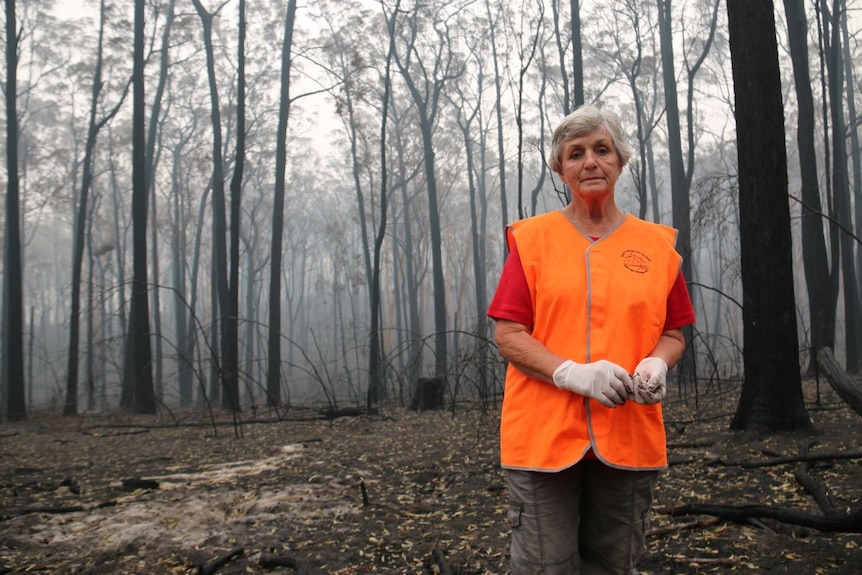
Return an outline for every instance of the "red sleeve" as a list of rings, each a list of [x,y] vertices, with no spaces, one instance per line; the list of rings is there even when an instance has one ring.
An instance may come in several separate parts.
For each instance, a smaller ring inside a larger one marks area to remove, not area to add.
[[[504,265],[496,291],[488,310],[487,315],[495,320],[510,320],[533,328],[533,312],[532,301],[529,289],[515,242],[511,242],[509,254]]]
[[[695,323],[696,319],[695,315],[685,280],[682,272],[680,272],[672,288],[667,301],[667,307],[664,331],[678,328]]]

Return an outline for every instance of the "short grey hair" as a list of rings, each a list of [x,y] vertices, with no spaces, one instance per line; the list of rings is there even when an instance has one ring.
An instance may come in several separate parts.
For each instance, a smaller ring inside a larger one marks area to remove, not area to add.
[[[633,150],[624,139],[619,118],[614,112],[589,105],[583,105],[564,118],[553,133],[550,166],[553,171],[559,173],[561,169],[563,146],[566,142],[604,128],[608,131],[611,136],[615,149],[620,159],[621,167],[624,167],[633,154]]]

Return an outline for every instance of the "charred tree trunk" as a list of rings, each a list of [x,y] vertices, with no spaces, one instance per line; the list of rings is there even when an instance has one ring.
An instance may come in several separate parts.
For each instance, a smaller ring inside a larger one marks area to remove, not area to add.
[[[271,260],[269,295],[268,356],[267,365],[267,406],[275,407],[280,404],[281,376],[281,287],[282,248],[284,217],[285,178],[286,160],[286,135],[291,102],[290,89],[291,50],[296,9],[296,0],[289,0],[286,12],[284,35],[282,50],[279,118],[276,139],[276,166],[272,221]]]
[[[770,432],[810,427],[811,423],[804,406],[798,362],[798,347],[793,279],[789,205],[787,197],[787,170],[782,99],[772,0],[728,0],[727,5],[735,95],[738,154],[741,265],[743,289],[744,384],[738,407],[731,424],[731,429]]]

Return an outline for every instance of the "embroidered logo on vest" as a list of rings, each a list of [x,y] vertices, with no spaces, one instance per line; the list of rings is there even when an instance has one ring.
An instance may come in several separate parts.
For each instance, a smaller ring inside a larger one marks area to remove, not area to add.
[[[651,260],[646,254],[637,250],[625,250],[621,255],[624,267],[630,271],[635,273],[644,274],[649,271]]]

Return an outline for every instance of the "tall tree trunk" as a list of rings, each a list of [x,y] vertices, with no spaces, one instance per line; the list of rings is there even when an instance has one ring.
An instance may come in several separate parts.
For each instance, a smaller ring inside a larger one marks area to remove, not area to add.
[[[130,320],[127,340],[124,379],[133,382],[134,396],[134,412],[154,414],[156,410],[153,382],[151,340],[149,324],[147,266],[147,237],[146,233],[148,192],[145,163],[145,145],[144,82],[144,14],[145,0],[135,0],[133,78],[133,113],[132,124],[133,170],[132,179],[133,273]]]
[[[495,132],[497,136],[497,151],[500,193],[502,228],[509,224],[507,198],[506,171],[506,158],[504,140],[504,135],[506,128],[503,122],[502,81],[502,72],[500,68],[500,58],[496,44],[496,36],[497,20],[493,17],[491,9],[491,0],[484,0],[488,16],[490,40],[494,69],[495,97],[495,108],[497,123]],[[500,249],[501,259],[505,259],[506,249],[505,239],[501,233]]]
[[[524,139],[523,128],[523,110],[525,83],[527,73],[534,59],[541,36],[541,28],[544,18],[543,4],[539,2],[540,16],[536,20],[536,30],[528,36],[531,42],[526,55],[522,51],[523,47],[519,45],[519,62],[518,89],[515,95],[516,103],[516,113],[515,117],[517,140],[517,166],[516,170],[517,180],[518,216],[522,218],[530,216],[524,204],[523,193],[523,143]]]
[[[159,127],[161,112],[161,104],[167,81],[170,45],[170,37],[174,16],[174,0],[168,2],[166,18],[162,35],[160,58],[159,79],[151,109],[147,136],[146,157],[146,166],[147,180],[149,184],[152,218],[153,222],[158,221],[156,189],[154,176],[157,162],[157,153],[156,146],[159,139]],[[157,227],[153,225],[151,229],[152,268],[155,287],[152,291],[154,328],[155,364],[156,375],[155,379],[156,397],[161,400],[163,392],[163,358],[161,330],[161,304],[160,271]]]
[[[827,61],[830,113],[832,121],[832,145],[833,149],[832,162],[833,204],[837,220],[844,230],[852,230],[852,220],[844,114],[844,79],[841,40],[841,19],[845,8],[843,0],[833,0],[831,12]],[[847,371],[856,371],[862,361],[862,337],[860,325],[862,321],[859,297],[859,288],[856,283],[854,251],[855,243],[850,234],[842,231],[840,237],[841,267],[843,283],[846,367]],[[824,14],[828,10],[824,4]]]
[[[190,407],[193,401],[194,360],[193,327],[190,331],[190,324],[193,324],[194,306],[187,304],[186,283],[186,222],[181,200],[181,183],[180,172],[182,168],[181,161],[186,140],[180,140],[172,152],[171,181],[171,279],[173,290],[175,329],[177,337],[179,403],[181,407]]]
[[[672,16],[672,0],[657,0],[658,9],[663,82],[665,95],[665,113],[667,125],[671,180],[672,216],[673,227],[678,231],[677,249],[682,256],[682,274],[690,281],[694,281],[691,239],[690,196],[690,188],[684,163],[681,139],[681,130],[673,47]],[[679,372],[683,382],[696,380],[696,368],[694,348],[693,325],[683,327],[685,339],[689,344],[680,364]]]
[[[203,226],[196,226],[190,278],[189,284],[191,292],[187,310],[188,318],[187,344],[186,351],[188,355],[188,362],[203,364],[202,355],[205,351],[202,345],[198,343],[198,328],[201,332],[201,338],[204,338],[203,327],[196,323],[196,315],[198,295],[198,281],[201,271]],[[206,370],[200,368],[199,401],[200,405],[206,403],[207,383]],[[207,207],[210,188],[206,188],[201,198],[196,221],[201,222],[205,220],[205,214]],[[217,345],[217,339],[213,342]]]
[[[829,276],[829,290],[830,301],[835,301],[837,306],[838,295],[840,290],[841,276],[839,263],[841,250],[841,231],[836,212],[834,197],[832,162],[832,150],[830,136],[830,102],[827,96],[829,92],[829,75],[827,71],[827,62],[830,44],[829,35],[829,12],[827,2],[818,0],[813,3],[815,8],[818,27],[819,63],[821,91],[823,95],[821,102],[821,113],[823,158],[825,167],[823,178],[829,218],[829,239],[828,246],[831,269]]]
[[[744,380],[739,404],[731,423],[731,429],[768,432],[800,429],[811,426],[803,401],[799,364],[793,277],[789,206],[787,196],[787,169],[782,98],[772,0],[728,0],[727,5],[734,86],[739,182],[740,239],[743,294]]]
[[[210,403],[214,405],[225,405],[222,400],[223,390],[223,385],[221,362],[221,354],[220,323],[219,318],[222,313],[220,303],[216,266],[209,268],[210,278],[210,297],[209,301],[211,313],[209,352],[210,356],[209,369],[210,373],[208,395]],[[212,233],[219,234],[217,227],[214,223]],[[218,258],[211,252],[211,260],[214,261]]]
[[[246,81],[245,74],[246,0],[240,0],[239,5],[238,63],[237,110],[237,139],[234,170],[230,185],[230,233],[229,278],[227,289],[226,307],[223,311],[222,332],[223,339],[222,352],[222,371],[224,375],[226,402],[225,406],[235,411],[240,411],[239,386],[239,349],[238,345],[240,241],[241,207],[246,143]]]
[[[88,226],[87,231],[87,288],[86,324],[87,336],[87,345],[85,365],[85,382],[87,398],[86,409],[91,412],[95,407],[95,390],[94,363],[96,355],[95,342],[94,315],[96,311],[94,303],[94,279],[96,262],[93,247],[93,231],[92,226]],[[93,201],[88,216],[88,221],[92,221],[99,201]]]
[[[461,75],[461,70],[452,70],[452,53],[445,53],[448,38],[442,37],[436,48],[433,78],[428,75],[429,68],[424,67],[416,43],[416,24],[410,26],[410,38],[405,38],[406,50],[410,57],[405,56],[403,61],[396,52],[396,60],[417,112],[424,156],[423,163],[428,203],[428,218],[431,244],[435,337],[435,377],[445,377],[448,370],[448,343],[446,297],[446,286],[442,253],[442,239],[433,136],[440,97],[445,83]],[[419,18],[421,10],[411,13],[411,18]],[[418,83],[411,66],[419,70]],[[418,88],[420,84],[425,88],[424,92]]]
[[[850,48],[850,37],[848,26],[847,10],[845,8],[841,22],[841,26],[843,41],[847,110],[851,123],[849,131],[849,140],[850,148],[848,156],[852,165],[852,189],[851,196],[854,200],[854,228],[858,233],[862,228],[862,149],[860,149],[859,124],[862,120],[857,114],[856,101],[856,81],[858,77],[853,65],[853,55]],[[862,247],[857,244],[855,248],[855,254],[856,282],[857,286],[862,285]]]
[[[230,312],[236,310],[236,305],[231,304],[227,257],[227,220],[225,204],[224,165],[222,147],[221,118],[212,34],[214,14],[207,12],[199,0],[192,0],[202,23],[210,91],[211,120],[213,135],[212,147],[213,165],[212,173],[213,205],[213,273],[217,295],[218,305],[212,307],[218,310],[218,316],[213,316],[222,338],[222,352],[230,357],[213,356],[213,365],[218,366],[219,377],[222,388],[221,399],[222,407],[235,411],[239,411],[238,396],[238,382],[236,370],[236,358],[232,351],[236,349],[236,342],[228,339],[236,340],[237,332],[230,325],[231,321]]]
[[[801,179],[801,241],[811,329],[811,337],[807,372],[812,372],[816,367],[816,351],[824,347],[834,348],[836,305],[830,286],[830,262],[826,246],[816,158],[815,132],[815,110],[810,78],[808,52],[808,24],[803,0],[784,0],[788,31],[788,37],[798,108],[797,141]]]
[[[481,225],[485,210],[480,210],[481,200],[477,197],[481,193],[477,188],[477,173],[474,163],[472,124],[479,114],[482,104],[482,87],[483,75],[479,73],[477,83],[477,100],[473,108],[464,119],[461,115],[462,109],[458,110],[457,120],[464,139],[464,144],[469,195],[471,245],[474,283],[474,297],[476,324],[475,333],[477,340],[478,391],[480,399],[484,401],[487,397],[488,384],[485,366],[488,348],[483,341],[487,336],[487,327],[486,312],[488,307],[485,266],[484,235]],[[535,213],[535,204],[533,204],[533,213]],[[462,108],[466,102],[462,100]]]
[[[250,380],[247,386],[249,398],[253,408],[257,407],[255,387],[264,379],[259,377],[260,367],[255,358],[263,355],[259,341],[257,329],[259,323],[258,318],[261,290],[258,285],[257,278],[268,260],[264,257],[260,258],[260,264],[255,260],[254,255],[258,251],[259,231],[258,226],[249,226],[247,233],[252,236],[245,238],[245,246],[249,259],[249,271],[246,278],[245,298],[246,308],[246,320],[244,342],[245,347],[244,372]],[[252,221],[256,221],[257,208],[252,214]]]
[[[538,130],[538,141],[535,145],[540,150],[544,150],[546,146],[546,130],[545,123],[547,115],[546,112],[546,94],[548,75],[542,72],[537,99],[537,110],[539,121]],[[543,165],[539,167],[539,174],[531,192],[530,198],[530,208],[529,215],[536,215],[538,212],[538,200],[544,188],[545,182],[548,172]],[[542,59],[542,69],[546,66],[544,52],[539,52]]]
[[[91,90],[91,98],[82,172],[81,187],[75,212],[72,255],[71,312],[69,327],[69,345],[67,361],[66,394],[63,411],[63,416],[76,416],[78,412],[78,393],[80,332],[81,284],[86,233],[89,211],[88,200],[92,182],[93,158],[98,130],[98,124],[96,117],[99,105],[102,83],[102,53],[105,23],[105,4],[102,0],[100,7],[99,29],[95,65]]]
[[[18,33],[16,21],[16,0],[5,0],[6,32],[6,64],[7,72],[5,89],[7,129],[6,146],[7,165],[6,216],[3,277],[3,332],[0,336],[4,343],[1,360],[5,368],[0,380],[7,385],[7,416],[10,421],[23,420],[27,417],[25,390],[23,336],[24,326],[23,321],[22,254],[19,197],[20,192],[18,163],[17,68]]]
[[[276,140],[276,166],[272,222],[271,261],[269,296],[268,355],[267,364],[267,405],[274,408],[280,404],[280,396],[281,380],[280,376],[281,362],[281,296],[282,246],[283,236],[287,129],[291,102],[290,95],[290,78],[292,39],[296,12],[296,0],[289,0],[286,12],[283,44],[282,48],[279,116]]]
[[[395,129],[396,148],[399,152],[398,157],[398,171],[400,186],[402,207],[404,267],[403,278],[399,291],[407,302],[407,336],[409,340],[406,348],[408,352],[408,360],[407,381],[411,383],[418,379],[421,368],[422,346],[420,339],[422,329],[419,308],[419,294],[420,288],[416,270],[413,225],[413,207],[407,184],[411,180],[404,153],[403,130]]]
[[[572,71],[573,79],[573,88],[574,100],[572,109],[582,106],[585,102],[584,90],[582,41],[580,17],[580,4],[579,0],[571,0],[571,22],[573,57]]]
[[[116,264],[118,302],[117,311],[119,322],[119,332],[124,339],[123,344],[123,372],[131,371],[130,363],[134,357],[126,350],[130,340],[129,331],[129,321],[131,301],[130,294],[126,288],[127,234],[127,224],[124,220],[119,197],[121,192],[118,175],[118,167],[114,157],[114,139],[111,130],[108,130],[108,144],[111,151],[108,159],[110,176],[113,214],[114,235],[116,243]],[[134,408],[135,384],[134,378],[122,376],[119,407],[130,411]]]
[[[567,115],[573,110],[573,101],[571,85],[569,78],[569,62],[567,62],[566,56],[568,41],[564,41],[560,24],[560,8],[563,0],[552,0],[551,3],[554,31],[554,37],[558,53],[560,69],[560,82],[563,92],[563,114]],[[546,74],[542,74],[544,79]]]
[[[63,416],[77,416],[80,350],[81,281],[86,239],[88,235],[88,223],[90,219],[91,208],[88,204],[93,178],[93,164],[98,133],[118,112],[125,97],[125,92],[119,102],[106,116],[100,119],[96,118],[101,101],[103,44],[105,23],[105,4],[103,0],[100,6],[100,19],[96,59],[91,90],[91,97],[82,173],[81,186],[75,211],[72,254],[71,312],[69,324],[69,346],[67,362],[66,396],[63,412]],[[88,306],[88,317],[92,315],[92,308]],[[92,259],[87,260],[92,264]]]
[[[386,391],[383,366],[382,341],[380,330],[381,306],[380,302],[381,296],[381,252],[386,233],[388,200],[387,177],[388,172],[386,151],[389,107],[391,88],[391,64],[395,46],[395,23],[400,7],[400,0],[396,0],[387,22],[389,42],[385,66],[380,135],[380,161],[381,173],[380,196],[380,219],[374,244],[373,264],[370,291],[371,319],[369,361],[369,377],[367,403],[369,408],[385,397]]]
[[[110,193],[113,215],[112,221],[115,246],[114,252],[115,254],[116,278],[118,298],[117,312],[119,323],[120,333],[127,334],[128,312],[128,301],[126,293],[126,259],[127,255],[126,244],[126,230],[127,222],[124,218],[119,199],[121,191],[118,175],[118,167],[114,157],[115,144],[112,132],[109,128],[107,136],[109,152]],[[131,408],[133,391],[129,395],[130,401],[127,406]]]

